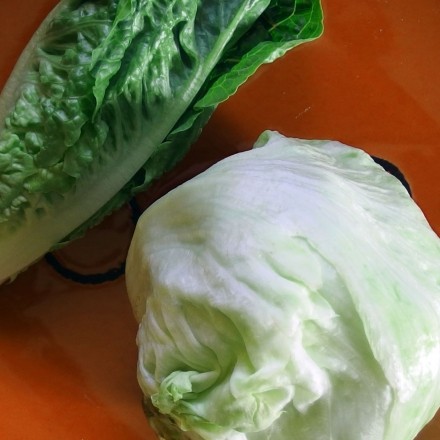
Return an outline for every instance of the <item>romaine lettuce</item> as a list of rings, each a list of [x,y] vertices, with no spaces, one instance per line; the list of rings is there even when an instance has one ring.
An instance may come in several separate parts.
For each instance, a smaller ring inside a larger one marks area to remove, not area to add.
[[[0,281],[10,277],[52,248],[73,239],[174,165],[185,153],[219,102],[228,98],[261,64],[270,62],[295,46],[318,37],[322,31],[322,13],[319,0],[169,0],[62,0],[40,27],[24,52],[3,91],[0,100]]]
[[[433,416],[440,404],[440,241],[401,183],[381,168],[366,152],[336,142],[289,139],[276,133],[265,132],[253,150],[231,156],[164,196],[149,208],[139,220],[128,255],[126,275],[128,293],[140,326],[138,334],[139,355],[138,376],[153,426],[165,438],[219,440],[411,440]]]

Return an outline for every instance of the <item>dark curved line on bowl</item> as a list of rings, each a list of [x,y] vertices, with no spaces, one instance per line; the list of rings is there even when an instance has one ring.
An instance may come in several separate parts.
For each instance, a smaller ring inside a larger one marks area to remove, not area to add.
[[[111,268],[105,272],[86,274],[70,269],[62,264],[53,253],[46,253],[45,258],[46,262],[60,275],[64,278],[81,284],[85,284],[94,285],[116,280],[125,273],[125,260],[119,266]]]
[[[374,161],[379,165],[386,171],[391,174],[399,180],[405,188],[411,197],[412,197],[412,191],[409,183],[406,179],[404,175],[396,165],[395,165],[391,162],[385,159],[377,157],[378,156],[371,156]]]
[[[125,271],[126,261],[122,261],[118,266],[110,268],[109,270],[103,272],[86,274],[70,269],[61,263],[53,252],[49,252],[45,256],[46,261],[56,272],[64,278],[80,284],[95,285],[113,281],[124,275]],[[132,198],[128,204],[131,210],[131,220],[135,226],[143,211],[135,198]]]

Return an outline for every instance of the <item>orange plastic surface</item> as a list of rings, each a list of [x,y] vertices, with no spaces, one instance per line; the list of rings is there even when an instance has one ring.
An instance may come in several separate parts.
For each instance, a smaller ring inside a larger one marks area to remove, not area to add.
[[[300,47],[273,64],[263,67],[234,97],[220,106],[191,153],[173,172],[166,176],[141,198],[146,205],[173,186],[227,155],[249,148],[260,132],[271,128],[293,137],[336,139],[364,149],[397,165],[409,181],[415,198],[435,230],[440,234],[440,199],[439,176],[440,150],[440,56],[440,3],[436,0],[324,0],[325,35],[317,41]],[[11,440],[151,440],[155,439],[141,411],[141,394],[136,383],[136,325],[128,303],[123,278],[96,286],[83,286],[62,278],[42,259],[10,284],[0,287],[0,438]],[[85,273],[99,271],[119,264],[124,258],[133,228],[127,206],[116,213],[82,239],[58,252],[58,258],[67,266]],[[19,54],[41,20],[57,2],[53,0],[0,1],[0,89],[5,82]],[[418,440],[440,440],[440,415],[421,432]]]

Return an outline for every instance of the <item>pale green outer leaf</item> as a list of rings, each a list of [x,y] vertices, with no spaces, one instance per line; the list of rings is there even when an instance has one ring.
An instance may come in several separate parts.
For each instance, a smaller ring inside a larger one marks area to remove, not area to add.
[[[157,201],[140,217],[127,259],[127,287],[135,314],[140,323],[138,335],[139,354],[138,375],[142,389],[159,411],[188,434],[194,433],[207,440],[231,439],[242,440],[412,440],[440,406],[440,241],[400,182],[386,172],[363,151],[334,142],[290,139],[269,131],[261,136],[255,149],[229,157]]]

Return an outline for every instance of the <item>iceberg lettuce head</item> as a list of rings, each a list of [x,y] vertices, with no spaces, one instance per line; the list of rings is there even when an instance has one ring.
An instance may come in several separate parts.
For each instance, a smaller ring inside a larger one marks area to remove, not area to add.
[[[153,426],[167,439],[244,440],[412,440],[440,406],[440,241],[401,183],[372,160],[364,151],[332,141],[309,141],[286,138],[275,132],[264,132],[253,150],[233,155],[167,194],[144,212],[137,226],[127,260],[127,288],[139,325],[138,340],[139,352],[138,375]]]

